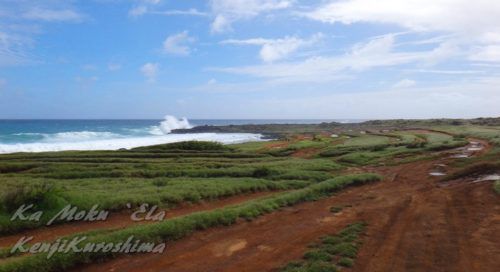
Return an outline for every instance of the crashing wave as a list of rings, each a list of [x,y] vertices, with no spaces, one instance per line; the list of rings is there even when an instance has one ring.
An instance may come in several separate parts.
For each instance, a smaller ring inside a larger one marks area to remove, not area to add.
[[[175,116],[167,115],[164,120],[160,124],[159,128],[164,134],[168,134],[172,132],[172,130],[179,129],[189,129],[193,127],[189,122],[187,118],[184,117],[178,120]]]
[[[80,150],[108,150],[129,149],[137,147],[162,144],[185,141],[210,141],[219,142],[225,144],[233,144],[261,140],[262,135],[258,134],[238,133],[227,134],[207,133],[191,134],[172,134],[160,136],[155,136],[131,138],[108,139],[100,140],[94,140],[75,142],[43,142],[35,143],[13,144],[0,144],[0,154],[22,152],[42,152],[57,151]]]

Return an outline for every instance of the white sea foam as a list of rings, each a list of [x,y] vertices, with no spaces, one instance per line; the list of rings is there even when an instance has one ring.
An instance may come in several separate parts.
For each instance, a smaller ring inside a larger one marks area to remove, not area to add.
[[[186,129],[193,128],[185,116],[184,118],[178,119],[177,118],[173,116],[167,115],[166,117],[165,115],[165,120],[161,122],[159,127],[161,131],[165,134],[169,134],[172,130],[179,129]]]
[[[71,134],[69,138],[74,140],[70,141],[66,137],[63,141],[60,137],[58,142],[46,142],[14,144],[0,144],[0,154],[23,152],[42,152],[57,151],[80,150],[109,150],[128,149],[137,147],[177,142],[194,140],[203,141],[213,141],[228,144],[240,143],[252,141],[261,141],[262,135],[258,134],[238,133],[204,133],[182,134],[171,134],[159,136],[140,137],[132,138],[125,138],[103,139],[98,135],[94,134],[98,139],[90,137],[88,133],[76,134],[81,139],[78,141],[74,141],[75,137]],[[80,140],[85,137],[87,140]],[[89,136],[87,139],[84,135]]]
[[[108,150],[129,149],[137,147],[193,140],[219,142],[225,144],[241,143],[245,142],[262,140],[262,135],[258,134],[238,133],[203,133],[181,134],[171,134],[172,130],[179,129],[188,129],[193,127],[186,118],[177,119],[176,117],[167,115],[164,120],[158,126],[154,126],[141,128],[125,128],[124,130],[132,133],[123,134],[103,131],[76,131],[62,132],[50,134],[42,133],[19,133],[13,135],[22,136],[37,136],[41,137],[37,142],[5,144],[0,144],[0,154],[22,152],[44,152],[57,151],[80,150]]]
[[[63,132],[52,134],[44,134],[44,142],[54,143],[65,142],[74,142],[91,141],[97,139],[102,139],[100,140],[109,139],[121,138],[121,135],[109,132],[105,132],[83,131],[78,131],[76,132]]]

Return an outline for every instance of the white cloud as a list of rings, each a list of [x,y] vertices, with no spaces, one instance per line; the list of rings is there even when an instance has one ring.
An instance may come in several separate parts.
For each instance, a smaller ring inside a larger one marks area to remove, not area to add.
[[[498,45],[491,45],[487,46],[479,47],[473,50],[474,51],[470,56],[470,60],[474,61],[489,62],[500,62],[500,44]]]
[[[186,44],[192,43],[196,40],[192,37],[190,37],[188,31],[183,31],[183,32],[176,34],[170,36],[166,38],[163,44],[163,49],[165,53],[176,55],[185,56],[189,55],[191,51],[188,45]]]
[[[29,57],[27,51],[31,47],[32,41],[29,37],[24,35],[20,35],[4,32],[0,28],[0,66],[7,66],[18,65],[22,64],[29,63]]]
[[[277,91],[272,95],[256,98],[247,98],[244,103],[231,102],[221,99],[215,99],[209,103],[203,100],[197,104],[193,104],[193,113],[207,116],[231,116],[235,118],[309,118],[313,119],[324,118],[354,119],[421,118],[465,118],[493,116],[500,116],[498,88],[500,84],[500,76],[490,78],[457,80],[438,84],[432,87],[416,87],[405,90],[387,89],[386,86],[362,84],[351,90],[341,90],[330,84],[290,84],[283,87],[272,82],[260,82],[252,81],[247,83],[229,84],[218,84],[214,86],[201,86],[194,90],[210,92],[216,97],[217,93],[226,93],[262,91],[267,93]],[[283,96],[282,90],[294,90]]]
[[[231,24],[235,21],[243,19],[249,19],[257,16],[262,13],[268,12],[274,10],[285,9],[291,7],[293,1],[289,0],[211,0],[210,5],[214,18],[211,27],[212,32],[223,32],[231,29]]]
[[[374,90],[363,92],[347,92],[328,95],[311,95],[307,97],[259,101],[259,111],[268,116],[267,118],[279,117],[281,113],[300,113],[296,118],[326,118],[333,116],[337,118],[355,118],[366,119],[389,118],[470,118],[484,116],[500,116],[500,111],[498,107],[500,100],[497,87],[500,82],[499,78],[489,81],[482,81],[467,83],[461,82],[426,88],[413,88],[405,91],[397,90],[380,91]]]
[[[341,1],[328,1],[312,11],[302,14],[306,17],[326,23],[340,23],[344,24],[363,23],[393,24],[412,31],[436,33],[441,40],[443,32],[449,34],[443,41],[449,48],[443,48],[443,55],[451,47],[456,47],[454,50],[464,46],[468,48],[479,46],[479,50],[473,50],[469,58],[473,60],[486,61],[500,61],[498,50],[500,46],[500,1],[480,0],[475,1],[463,0],[382,0],[343,0]]]
[[[139,17],[149,12],[150,12],[149,7],[157,5],[161,3],[161,0],[138,0],[138,5],[137,5],[133,7],[129,10],[128,15],[131,17]]]
[[[193,9],[183,10],[176,10],[156,11],[152,11],[149,13],[155,14],[169,16],[181,15],[198,16],[204,17],[209,15],[208,13],[202,12],[196,9],[192,8]]]
[[[261,59],[266,62],[273,62],[282,59],[287,58],[291,54],[303,47],[311,46],[319,41],[323,36],[323,34],[319,33],[314,35],[309,39],[306,40],[295,37],[287,37],[280,39],[268,39],[258,38],[242,40],[234,40],[234,39],[222,41],[221,44],[248,45],[257,45],[262,47],[259,54]]]
[[[311,12],[305,15],[310,18],[324,22],[350,24],[358,22],[386,23],[399,25],[412,30],[421,31],[446,31],[458,33],[477,34],[481,34],[488,39],[488,33],[497,33],[500,29],[500,2],[487,0],[478,0],[474,1],[464,0],[380,0],[376,1],[368,0],[345,0],[341,1],[330,1]]]
[[[51,22],[58,21],[67,21],[78,22],[83,20],[84,16],[81,14],[71,9],[50,9],[46,8],[34,7],[23,13],[22,17],[26,19],[32,20],[51,21]]]
[[[42,26],[48,23],[61,22],[80,22],[87,17],[80,13],[72,6],[71,1],[52,0],[50,1],[0,1],[0,66],[10,66],[37,63],[37,57],[32,55],[32,51],[36,40],[35,36],[43,33]]]
[[[395,89],[403,89],[412,87],[416,85],[416,81],[409,79],[404,79],[394,84],[393,87]]]
[[[326,57],[312,57],[303,61],[273,64],[269,64],[250,66],[223,68],[216,68],[211,70],[257,77],[289,82],[295,82],[299,81],[310,82],[320,82],[336,80],[340,78],[344,78],[354,72],[358,72],[378,67],[387,67],[419,62],[426,63],[433,61],[436,57],[436,51],[440,51],[440,47],[429,51],[399,52],[395,51],[395,39],[394,35],[385,35],[387,36],[378,37],[365,43],[360,43],[353,46],[349,52],[343,55]]]
[[[225,32],[231,30],[231,21],[228,19],[223,15],[217,15],[211,25],[211,28],[212,32]]]
[[[157,63],[145,63],[140,69],[141,73],[147,78],[148,82],[152,82],[156,81],[156,78],[158,74],[160,69],[160,65]]]
[[[148,7],[144,5],[140,5],[135,7],[134,7],[129,10],[129,16],[134,17],[138,17],[143,15],[147,13],[148,11]]]

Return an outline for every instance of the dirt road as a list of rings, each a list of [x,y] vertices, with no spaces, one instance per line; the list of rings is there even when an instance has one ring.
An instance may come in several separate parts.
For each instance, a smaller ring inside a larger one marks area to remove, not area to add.
[[[369,223],[355,266],[349,271],[444,271],[471,271],[496,272],[500,261],[500,199],[493,191],[489,182],[480,183],[460,182],[447,187],[438,186],[438,178],[429,176],[429,171],[437,164],[447,164],[451,160],[447,154],[440,159],[433,161],[421,161],[393,167],[384,167],[373,169],[387,177],[383,182],[350,189],[331,197],[314,202],[305,203],[263,216],[252,222],[241,222],[233,226],[216,228],[196,233],[190,237],[168,244],[164,254],[128,256],[78,269],[78,271],[142,271],[190,271],[273,271],[293,260],[300,259],[309,244],[325,234],[333,234],[355,220]],[[329,212],[330,207],[337,205],[353,205],[334,215]]]
[[[74,234],[93,230],[108,229],[118,229],[127,227],[135,224],[156,223],[153,221],[135,221],[131,220],[131,213],[118,212],[116,213],[111,213],[107,220],[103,221],[83,222],[73,222],[34,229],[25,231],[21,233],[0,237],[0,248],[13,246],[17,241],[23,237],[28,237],[33,236],[32,243],[43,241],[50,241],[62,237]],[[212,201],[204,201],[194,204],[183,204],[170,210],[166,210],[166,220],[195,212],[211,210],[248,201],[254,199],[271,195],[278,192],[272,192],[265,191],[232,196]]]

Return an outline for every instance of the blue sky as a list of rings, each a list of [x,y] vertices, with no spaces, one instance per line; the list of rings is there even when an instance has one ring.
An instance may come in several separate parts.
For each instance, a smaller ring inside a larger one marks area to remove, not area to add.
[[[384,118],[473,117],[500,115],[500,3],[492,0],[467,1],[463,0],[330,0],[213,0],[209,1],[139,0],[87,0],[83,1],[59,0],[0,0],[0,118],[159,118],[167,114],[192,118],[361,118],[365,119]]]

